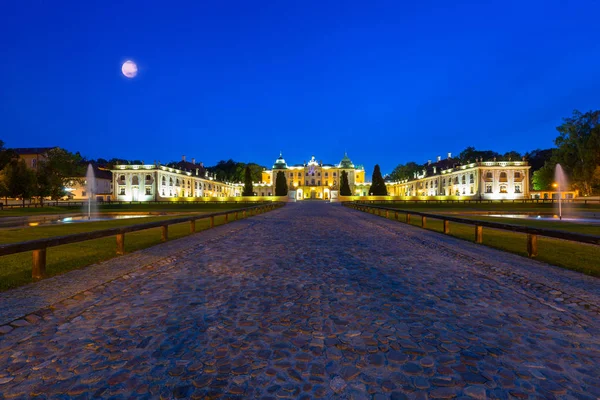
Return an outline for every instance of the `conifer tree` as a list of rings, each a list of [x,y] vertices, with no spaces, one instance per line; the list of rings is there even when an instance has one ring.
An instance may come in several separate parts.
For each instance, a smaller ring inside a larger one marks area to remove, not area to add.
[[[340,182],[340,195],[345,196],[351,196],[352,194],[349,184],[348,179],[348,175],[346,171],[342,171],[341,173]]]
[[[249,166],[246,166],[245,173],[245,179],[244,188],[242,194],[242,196],[252,196],[254,195],[252,182],[252,175],[251,170]]]
[[[278,196],[287,196],[288,192],[287,181],[284,172],[280,171],[278,171],[276,176],[275,195]]]
[[[372,180],[372,184],[369,190],[369,195],[380,196],[384,196],[388,194],[384,179],[381,174],[380,168],[378,164],[376,164],[373,171]]]

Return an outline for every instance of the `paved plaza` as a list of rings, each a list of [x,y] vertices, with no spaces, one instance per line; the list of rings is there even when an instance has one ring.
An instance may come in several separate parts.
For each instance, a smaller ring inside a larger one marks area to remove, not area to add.
[[[420,399],[433,398],[535,398],[600,399],[600,280],[390,220],[327,203],[305,201],[167,243],[0,295],[0,398],[258,398]]]

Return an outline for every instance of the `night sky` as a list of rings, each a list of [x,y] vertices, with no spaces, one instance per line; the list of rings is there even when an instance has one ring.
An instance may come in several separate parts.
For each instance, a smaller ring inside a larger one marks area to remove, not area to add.
[[[551,147],[557,134],[555,127],[575,109],[586,111],[600,107],[600,1],[416,1],[412,2],[242,1],[155,2],[151,1],[46,1],[8,0],[0,2],[0,138],[10,147],[60,146],[92,158],[120,158],[167,162],[186,156],[211,165],[224,158],[271,166],[281,150],[288,163],[302,163],[312,155],[326,163],[338,163],[346,150],[355,164],[364,164],[369,175],[377,162],[384,173],[407,161],[424,162],[471,146],[501,152]],[[121,64],[129,58],[138,64],[139,74],[131,80],[121,74]]]

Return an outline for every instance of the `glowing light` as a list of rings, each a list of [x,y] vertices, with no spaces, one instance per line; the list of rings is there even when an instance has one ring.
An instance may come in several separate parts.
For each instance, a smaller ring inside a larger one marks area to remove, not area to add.
[[[129,78],[133,78],[137,75],[138,71],[137,65],[133,61],[129,60],[127,60],[122,66],[122,71],[123,75]]]

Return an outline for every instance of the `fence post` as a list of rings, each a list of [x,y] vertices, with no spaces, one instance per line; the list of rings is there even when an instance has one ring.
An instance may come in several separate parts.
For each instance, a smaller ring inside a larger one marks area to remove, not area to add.
[[[481,244],[483,241],[483,227],[478,225],[476,225],[475,230],[475,242]]]
[[[408,212],[406,215],[406,223],[409,224],[410,224],[411,218],[411,216]]]
[[[386,210],[386,218],[389,218],[389,212],[390,211]]]
[[[165,225],[161,227],[161,240],[162,242],[166,242],[168,239],[168,225]]]
[[[395,212],[394,218],[396,219],[394,220],[398,220],[399,219],[399,215],[398,212]]]
[[[538,253],[537,240],[537,235],[533,234],[527,234],[527,252],[529,257],[536,257]]]
[[[242,213],[242,218],[246,218],[247,214],[246,210],[243,210]]]
[[[195,233],[196,231],[196,220],[191,220],[190,223],[190,233]]]
[[[422,216],[422,223],[421,227],[424,228],[426,228],[426,217],[424,216]]]
[[[43,279],[46,275],[46,248],[41,249],[33,250],[32,278],[37,280],[38,279]]]
[[[443,220],[443,233],[448,234],[450,234],[450,227],[449,222],[451,222],[447,220]]]
[[[237,210],[234,214],[234,220],[238,220],[238,212]]]
[[[125,234],[123,233],[116,235],[116,243],[117,247],[116,252],[117,255],[122,255],[126,252],[124,250],[125,238]]]
[[[228,223],[229,220],[228,215],[227,213],[224,215],[225,223]]]
[[[210,228],[214,228],[214,216],[210,216]]]

